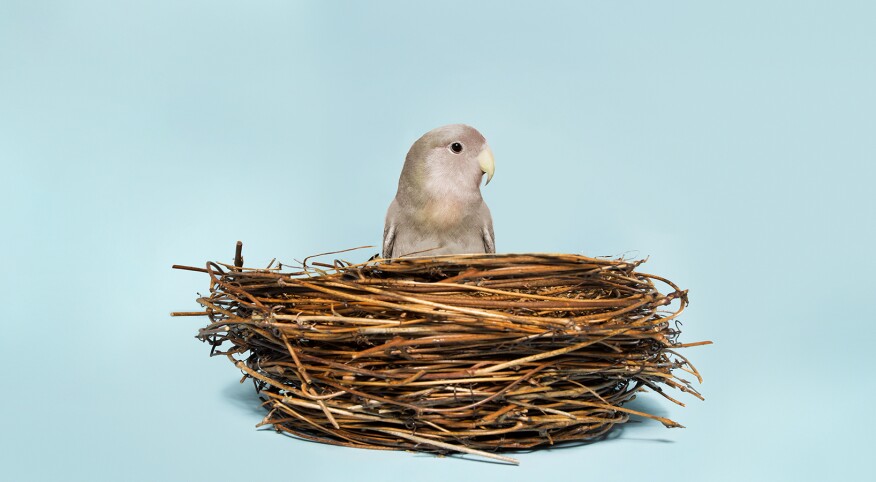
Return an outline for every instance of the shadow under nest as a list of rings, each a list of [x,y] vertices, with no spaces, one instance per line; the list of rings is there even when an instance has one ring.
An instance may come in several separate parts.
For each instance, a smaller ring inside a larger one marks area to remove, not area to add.
[[[622,406],[646,387],[681,405],[663,390],[667,386],[703,399],[690,383],[673,372],[680,370],[702,381],[694,366],[675,349],[709,343],[679,343],[675,320],[687,304],[687,292],[663,277],[635,271],[643,261],[597,258],[568,254],[489,254],[409,257],[352,264],[337,259],[331,264],[317,262],[257,269],[243,267],[239,243],[234,265],[211,262],[204,268],[174,266],[210,275],[210,295],[197,299],[206,311],[174,313],[181,316],[206,315],[210,321],[196,337],[212,346],[212,355],[224,355],[254,382],[268,412],[261,424],[303,439],[352,447],[447,453],[470,453],[513,463],[517,461],[496,452],[602,439],[614,425],[627,422],[631,414],[658,420],[668,427],[680,427],[675,421]],[[655,282],[668,287],[665,294],[656,289]]]

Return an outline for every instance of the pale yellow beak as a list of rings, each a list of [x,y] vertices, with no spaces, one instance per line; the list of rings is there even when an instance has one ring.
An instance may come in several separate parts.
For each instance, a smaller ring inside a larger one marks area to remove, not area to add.
[[[477,157],[481,170],[487,175],[487,179],[485,185],[488,185],[494,174],[495,169],[495,165],[494,161],[493,154],[489,146],[484,146],[483,150],[479,154]]]

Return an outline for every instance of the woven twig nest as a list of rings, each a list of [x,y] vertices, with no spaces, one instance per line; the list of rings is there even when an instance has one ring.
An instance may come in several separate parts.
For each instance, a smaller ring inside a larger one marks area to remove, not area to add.
[[[680,344],[674,321],[687,303],[687,292],[664,278],[635,271],[642,262],[563,254],[503,254],[402,258],[388,262],[377,258],[357,265],[335,260],[334,264],[305,263],[292,272],[282,266],[257,269],[212,262],[205,269],[181,267],[210,275],[210,295],[197,300],[207,311],[180,315],[206,314],[210,320],[197,337],[213,346],[212,354],[224,354],[254,382],[268,412],[262,423],[304,439],[339,445],[376,449],[405,449],[443,453],[468,452],[515,462],[493,452],[597,439],[633,414],[658,420],[668,427],[681,426],[671,420],[626,408],[622,405],[646,387],[678,403],[662,389],[666,386],[701,397],[688,381],[678,377],[674,370],[685,371],[701,381],[694,367],[674,349],[705,343]],[[661,294],[655,281],[669,288]]]

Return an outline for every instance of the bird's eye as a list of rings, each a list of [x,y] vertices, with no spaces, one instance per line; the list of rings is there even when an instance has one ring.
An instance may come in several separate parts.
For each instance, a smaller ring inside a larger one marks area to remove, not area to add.
[[[458,142],[455,142],[451,144],[450,148],[453,152],[458,154],[458,153],[462,152],[463,148],[462,144]]]

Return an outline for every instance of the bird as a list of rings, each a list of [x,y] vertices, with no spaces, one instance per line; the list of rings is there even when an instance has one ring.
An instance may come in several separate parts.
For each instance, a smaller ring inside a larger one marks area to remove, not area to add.
[[[397,192],[387,211],[383,237],[383,257],[388,259],[411,255],[435,255],[481,253],[495,253],[495,242],[491,213],[481,195],[480,184],[485,174],[487,186],[493,177],[495,169],[493,154],[484,136],[473,127],[463,124],[451,124],[431,130],[414,142],[406,156],[399,179]]]

